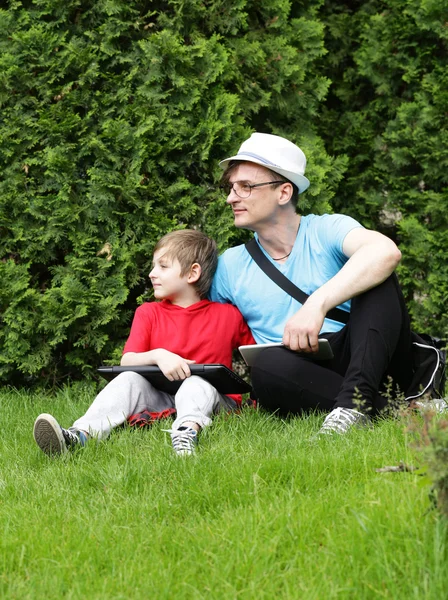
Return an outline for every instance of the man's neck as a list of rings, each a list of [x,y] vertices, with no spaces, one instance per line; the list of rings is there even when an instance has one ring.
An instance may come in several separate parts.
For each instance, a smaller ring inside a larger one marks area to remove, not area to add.
[[[263,228],[257,231],[259,241],[267,253],[274,259],[287,258],[291,252],[295,243],[300,224],[301,215],[296,214],[285,222],[279,222]]]

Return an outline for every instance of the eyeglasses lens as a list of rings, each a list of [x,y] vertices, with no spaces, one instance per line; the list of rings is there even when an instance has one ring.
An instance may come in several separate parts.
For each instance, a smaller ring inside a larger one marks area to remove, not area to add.
[[[238,182],[230,183],[222,184],[221,188],[227,196],[231,193],[232,189],[235,194],[241,198],[246,198],[250,196],[251,192],[251,187],[249,184],[242,182]]]

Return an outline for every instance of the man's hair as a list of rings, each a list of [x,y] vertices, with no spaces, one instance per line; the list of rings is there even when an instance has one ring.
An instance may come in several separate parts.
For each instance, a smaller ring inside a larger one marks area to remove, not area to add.
[[[154,253],[162,249],[165,250],[164,256],[172,260],[175,259],[179,261],[181,268],[181,276],[186,275],[194,263],[198,263],[201,267],[201,275],[197,282],[193,283],[196,290],[201,299],[206,298],[212,282],[213,276],[217,268],[218,254],[217,247],[215,241],[207,236],[203,233],[196,230],[186,229],[171,232],[162,237],[157,243],[154,249]]]
[[[291,183],[293,190],[291,198],[291,201],[295,209],[297,208],[299,195],[299,191],[297,186],[292,182],[286,178],[282,175],[273,171],[267,167],[256,163],[250,163],[260,166],[268,171],[272,176],[274,180],[279,180],[285,183]],[[223,174],[221,178],[221,183],[228,183],[231,175],[238,165],[251,161],[232,160],[234,161],[230,161]],[[273,184],[273,187],[277,187],[283,184]]]

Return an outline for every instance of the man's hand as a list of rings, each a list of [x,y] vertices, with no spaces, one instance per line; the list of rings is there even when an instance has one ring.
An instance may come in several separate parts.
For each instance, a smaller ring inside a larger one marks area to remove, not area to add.
[[[362,228],[355,228],[346,235],[343,245],[343,252],[349,259],[336,275],[311,294],[303,306],[286,323],[282,342],[293,351],[314,352],[318,350],[318,336],[322,328],[325,316],[329,310],[378,285],[390,275],[400,261],[401,254],[394,242],[380,233]]]
[[[167,379],[171,381],[183,380],[190,376],[191,372],[189,366],[197,361],[181,358],[183,357],[163,349],[158,349],[157,352],[156,364],[161,370]]]
[[[321,307],[306,303],[286,322],[282,341],[284,345],[292,350],[297,351],[313,353],[318,351],[318,337],[324,322],[325,313]]]

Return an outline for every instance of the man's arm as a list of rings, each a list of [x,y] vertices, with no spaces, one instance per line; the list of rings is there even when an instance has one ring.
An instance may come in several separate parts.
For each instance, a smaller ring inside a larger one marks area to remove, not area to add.
[[[315,352],[318,348],[318,336],[323,324],[325,316],[329,310],[358,295],[378,285],[390,276],[400,261],[401,253],[393,241],[380,233],[360,228],[355,228],[346,235],[343,244],[343,253],[350,258],[339,272],[331,279],[315,291],[296,314],[286,322],[283,338],[283,343],[293,350]]]

